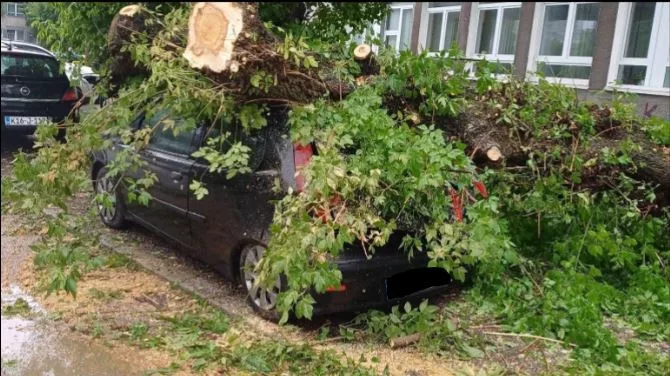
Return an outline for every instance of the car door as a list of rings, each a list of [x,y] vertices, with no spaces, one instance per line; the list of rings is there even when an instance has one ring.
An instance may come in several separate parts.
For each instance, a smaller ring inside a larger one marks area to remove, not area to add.
[[[201,128],[201,133],[196,136],[196,140],[200,139],[201,145],[207,145],[207,140],[215,138],[225,131],[229,134],[225,141],[210,145],[225,154],[229,149],[231,144],[239,140],[250,149],[248,166],[252,171],[228,178],[226,169],[219,173],[209,172],[209,162],[198,159],[193,165],[194,179],[203,182],[209,193],[200,199],[189,195],[189,209],[194,240],[194,250],[198,257],[211,264],[219,271],[230,277],[233,272],[234,263],[231,259],[239,249],[240,245],[252,241],[262,241],[266,237],[272,218],[274,208],[270,201],[273,196],[272,186],[279,175],[278,166],[274,168],[264,163],[266,147],[267,129],[256,131],[249,136],[242,131],[241,126],[222,123],[219,127]]]
[[[176,129],[183,125],[183,119],[171,117],[168,111],[161,111],[145,121],[142,127],[150,127],[154,129],[147,148],[140,153],[141,158],[146,163],[144,169],[146,173],[154,173],[158,180],[150,188],[151,199],[148,206],[134,205],[129,210],[144,223],[186,247],[191,247],[192,243],[191,231],[188,216],[188,206],[189,186],[192,176],[192,166],[195,160],[190,156],[194,150],[193,140],[196,129],[181,132],[175,135],[172,127],[167,127],[168,122],[174,122]]]

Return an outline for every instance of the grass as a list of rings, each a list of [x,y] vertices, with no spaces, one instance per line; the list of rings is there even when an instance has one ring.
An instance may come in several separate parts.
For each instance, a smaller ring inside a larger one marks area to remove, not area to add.
[[[31,312],[30,306],[28,302],[22,298],[18,298],[13,304],[2,307],[2,315],[11,316],[25,316]]]
[[[123,293],[121,290],[117,290],[103,291],[96,288],[89,288],[88,292],[90,296],[96,299],[106,301],[106,302],[117,299],[121,299],[123,297]]]
[[[8,368],[13,368],[17,365],[18,361],[15,359],[2,359],[2,367],[3,369],[7,367]]]

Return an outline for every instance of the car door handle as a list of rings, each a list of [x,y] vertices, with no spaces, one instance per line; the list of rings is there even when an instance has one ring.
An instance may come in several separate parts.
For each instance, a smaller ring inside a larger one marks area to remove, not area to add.
[[[174,171],[170,173],[170,178],[175,181],[180,181],[183,179],[183,175],[179,172]]]

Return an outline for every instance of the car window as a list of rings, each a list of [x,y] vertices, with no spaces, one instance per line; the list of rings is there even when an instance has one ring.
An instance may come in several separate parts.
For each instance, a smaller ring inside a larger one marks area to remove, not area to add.
[[[186,122],[182,119],[171,117],[170,112],[166,110],[162,110],[155,114],[152,118],[145,122],[145,126],[152,127],[156,127],[149,142],[151,148],[173,153],[189,156],[195,150],[193,146],[193,137],[196,131],[195,126],[190,126],[188,130],[183,130]],[[180,129],[179,133],[175,135],[175,129]],[[174,126],[170,125],[174,122]]]
[[[19,76],[28,78],[43,79],[61,77],[62,75],[59,71],[59,63],[55,59],[44,56],[13,54],[3,53],[1,59],[1,72],[3,76]]]
[[[255,130],[248,133],[243,130],[242,126],[237,123],[229,123],[222,119],[219,124],[212,125],[208,122],[207,133],[201,145],[207,145],[207,140],[221,136],[221,131],[230,133],[230,137],[217,145],[216,149],[222,153],[226,153],[230,148],[233,143],[240,142],[251,149],[249,156],[249,161],[248,166],[255,171],[261,164],[265,155],[266,139],[266,128],[259,130]]]

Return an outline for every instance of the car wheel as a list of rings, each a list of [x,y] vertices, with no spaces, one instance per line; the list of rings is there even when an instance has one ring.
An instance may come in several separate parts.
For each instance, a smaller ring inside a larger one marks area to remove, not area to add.
[[[270,289],[266,289],[258,283],[260,275],[255,269],[264,254],[265,249],[262,245],[254,244],[245,247],[241,252],[239,261],[241,282],[247,294],[247,301],[255,311],[262,317],[275,322],[279,320],[279,315],[276,309],[277,297],[282,289],[282,278],[278,277],[274,285]]]
[[[96,194],[109,193],[111,194],[112,205],[107,207],[101,203],[98,203],[98,212],[103,223],[109,227],[117,229],[122,228],[126,223],[125,219],[126,209],[122,194],[116,184],[116,181],[108,177],[106,168],[103,167],[98,170],[94,184]]]

